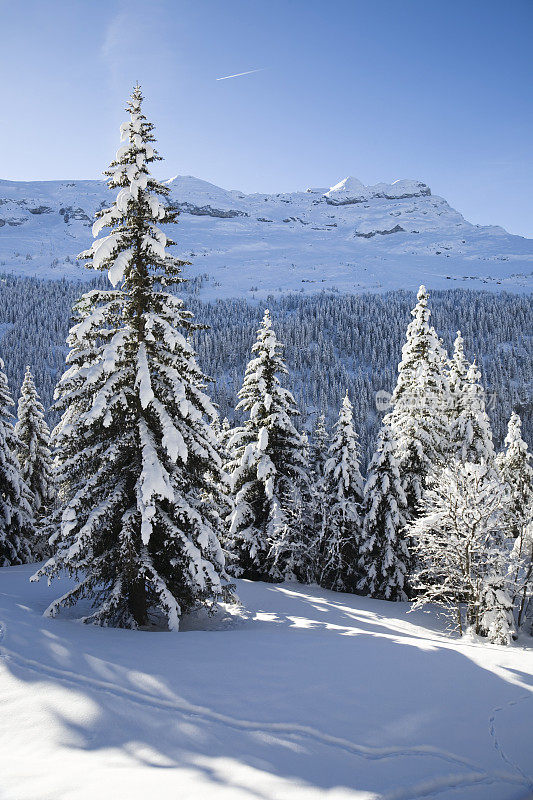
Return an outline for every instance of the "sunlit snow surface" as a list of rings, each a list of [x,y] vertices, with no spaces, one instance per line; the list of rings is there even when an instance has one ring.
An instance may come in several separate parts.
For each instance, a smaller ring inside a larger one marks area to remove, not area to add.
[[[291,584],[271,585],[238,581],[238,590],[246,610],[240,614],[223,609],[213,620],[198,616],[186,621],[180,634],[103,629],[81,625],[73,619],[83,608],[55,620],[42,618],[41,612],[66,586],[28,583],[33,566],[0,569],[0,739],[2,800],[67,800],[177,798],[192,800],[368,800],[372,798],[438,798],[442,800],[518,800],[533,792],[533,764],[531,740],[533,653],[529,639],[507,648],[448,638],[433,615],[407,613],[407,604],[393,604]]]
[[[258,297],[290,291],[310,293],[324,290],[354,293],[399,288],[416,289],[422,281],[431,288],[481,288],[525,292],[533,287],[533,240],[512,235],[497,226],[478,227],[469,223],[442,198],[432,195],[425,184],[411,180],[365,187],[357,178],[348,178],[333,186],[286,194],[266,195],[228,191],[193,177],[177,176],[169,181],[172,201],[182,209],[178,227],[169,232],[178,244],[174,253],[193,262],[186,274],[207,276],[202,287],[203,297]],[[25,182],[0,181],[0,271],[45,277],[78,276],[88,273],[74,261],[77,254],[89,246],[94,210],[108,204],[113,197],[101,181]]]

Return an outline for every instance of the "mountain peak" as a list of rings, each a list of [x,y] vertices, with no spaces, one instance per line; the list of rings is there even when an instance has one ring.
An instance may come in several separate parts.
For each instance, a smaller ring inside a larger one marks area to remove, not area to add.
[[[430,196],[431,192],[430,188],[422,182],[410,180],[398,180],[390,184],[381,183],[371,186],[365,186],[359,179],[349,176],[330,188],[324,195],[329,203],[335,205],[342,205],[360,202],[373,198],[396,199],[403,199],[413,197]]]
[[[178,228],[170,232],[177,241],[176,255],[193,263],[186,269],[189,277],[202,276],[202,294],[209,297],[238,296],[266,297],[273,293],[331,291],[355,292],[417,287],[424,282],[431,288],[461,287],[527,291],[531,285],[533,241],[508,234],[502,228],[473,226],[423,182],[406,179],[367,186],[352,175],[329,187],[289,193],[251,194],[226,189],[192,176],[177,175],[167,181],[171,202],[181,211]],[[91,242],[91,226],[95,211],[112,202],[113,196],[103,181],[76,181],[22,182],[0,181],[0,259],[3,271],[45,277],[90,277],[92,273],[79,267],[75,256]]]

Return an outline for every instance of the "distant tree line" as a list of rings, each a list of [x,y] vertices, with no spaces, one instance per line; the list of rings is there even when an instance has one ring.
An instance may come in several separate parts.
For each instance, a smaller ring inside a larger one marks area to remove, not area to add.
[[[196,319],[210,328],[193,334],[193,343],[204,369],[215,381],[211,390],[221,415],[235,423],[240,419],[235,407],[248,353],[266,306],[276,321],[276,329],[284,347],[285,360],[290,370],[290,385],[302,414],[301,424],[310,432],[323,411],[329,424],[333,422],[344,393],[348,390],[358,428],[363,464],[369,463],[382,412],[376,407],[376,394],[381,390],[391,393],[395,384],[405,320],[414,301],[413,293],[401,291],[353,296],[321,295],[303,297],[292,295],[255,304],[242,300],[224,300],[207,303],[198,299],[189,280],[178,288]],[[487,393],[487,406],[497,446],[502,446],[510,413],[515,408],[522,416],[524,440],[533,445],[533,297],[465,290],[432,292],[433,319],[447,349],[451,349],[456,330],[462,330],[468,358],[476,358]],[[72,305],[87,288],[105,288],[106,278],[99,277],[89,282],[54,281],[4,276],[0,282],[0,351],[11,387],[21,386],[26,366],[30,364],[51,426],[58,422],[57,412],[50,412],[55,384],[61,372],[68,349],[64,343],[72,320]]]

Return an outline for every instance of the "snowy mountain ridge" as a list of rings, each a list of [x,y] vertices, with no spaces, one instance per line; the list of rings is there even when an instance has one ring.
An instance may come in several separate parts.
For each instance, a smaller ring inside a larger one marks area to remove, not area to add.
[[[502,227],[473,225],[422,182],[406,180],[367,186],[351,176],[332,186],[278,194],[249,194],[223,188],[191,176],[177,176],[166,182],[171,187],[171,200],[180,210],[179,226],[171,232],[178,245],[175,253],[192,262],[188,276],[202,276],[202,296],[263,297],[271,293],[333,291],[354,292],[417,287],[422,281],[432,288],[472,287],[526,292],[532,290],[533,240],[509,234]],[[94,212],[113,199],[103,180],[20,182],[0,180],[0,269],[5,272],[51,278],[91,275],[74,260],[79,252],[89,246]]]

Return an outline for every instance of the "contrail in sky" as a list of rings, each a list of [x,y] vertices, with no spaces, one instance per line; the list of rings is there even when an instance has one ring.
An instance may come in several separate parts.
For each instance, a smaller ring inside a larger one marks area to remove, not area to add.
[[[227,79],[234,78],[262,71],[267,68],[261,68],[257,69],[251,70],[245,72],[239,73],[232,75],[216,78],[217,81],[225,80]]]

